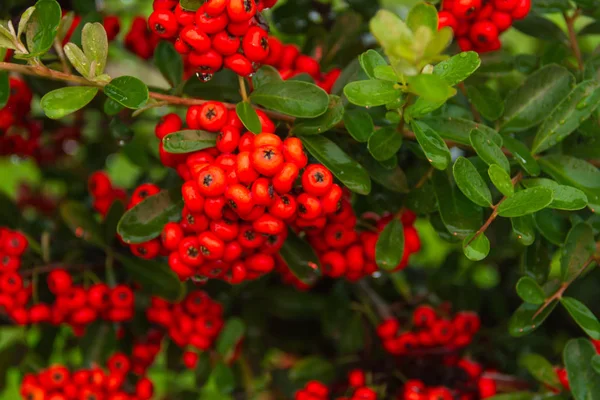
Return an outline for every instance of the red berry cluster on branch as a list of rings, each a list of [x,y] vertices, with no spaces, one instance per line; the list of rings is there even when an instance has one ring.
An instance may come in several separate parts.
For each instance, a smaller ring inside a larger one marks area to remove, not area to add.
[[[480,320],[476,313],[468,312],[458,312],[453,317],[447,313],[442,315],[430,306],[424,305],[416,308],[413,313],[412,320],[406,323],[407,329],[402,329],[399,321],[394,318],[387,319],[381,323],[377,329],[378,335],[382,341],[385,349],[391,354],[396,356],[405,355],[413,355],[417,356],[422,352],[426,352],[430,349],[461,349],[471,343],[473,337],[478,331],[480,327]]]
[[[377,392],[366,385],[366,375],[364,371],[359,369],[356,369],[349,372],[348,377],[348,387],[344,396],[335,397],[336,400],[378,400]],[[295,393],[294,400],[327,400],[332,398],[330,389],[325,385],[318,381],[311,381],[306,384],[304,388]]]
[[[152,57],[156,47],[162,38],[149,29],[145,18],[140,16],[133,18],[132,25],[124,39],[125,47],[142,59],[148,59]]]
[[[123,189],[114,187],[108,175],[102,171],[96,171],[88,179],[88,189],[93,199],[93,203],[92,205],[95,210],[103,216],[107,214],[111,206],[115,200],[121,200],[124,204],[127,200],[127,193]]]
[[[153,297],[151,306],[146,312],[148,320],[166,329],[169,337],[174,343],[185,350],[183,360],[186,366],[191,369],[195,367],[198,358],[197,351],[207,351],[212,347],[224,324],[223,315],[223,308],[221,304],[211,299],[209,295],[203,291],[194,291],[189,293],[183,301],[172,305],[159,297]]]
[[[439,15],[439,28],[447,26],[452,28],[462,51],[473,50],[482,53],[499,50],[501,46],[499,35],[512,26],[513,21],[525,18],[529,12],[531,5],[531,0],[444,0]]]
[[[26,374],[21,384],[20,393],[24,400],[63,400],[72,399],[99,400],[103,399],[110,400],[148,400],[152,398],[154,391],[154,384],[147,378],[143,377],[138,380],[133,388],[126,378],[130,368],[130,361],[125,357],[112,358],[109,362],[107,370],[97,367],[70,371],[65,365],[56,365],[35,374]]]
[[[146,371],[154,362],[161,349],[161,345],[164,335],[163,331],[159,330],[152,330],[143,338],[136,337],[134,341],[130,357],[122,353],[116,353],[108,362],[109,367],[118,360],[129,359],[131,363],[131,373],[141,376],[145,375]]]

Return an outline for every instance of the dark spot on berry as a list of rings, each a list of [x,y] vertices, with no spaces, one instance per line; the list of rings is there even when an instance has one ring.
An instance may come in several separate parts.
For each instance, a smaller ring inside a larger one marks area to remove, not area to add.
[[[193,246],[189,246],[187,250],[187,255],[194,258],[198,256],[199,254],[199,252],[197,248]]]
[[[284,195],[285,196],[281,196],[281,199],[284,205],[290,205],[290,201],[289,197]]]
[[[217,114],[214,108],[210,107],[205,115],[205,116],[208,120],[212,120],[213,118],[217,116]]]
[[[206,175],[203,180],[203,185],[207,187],[211,186],[213,179],[212,175],[208,174],[210,175]]]
[[[137,250],[141,255],[145,255],[147,254],[147,250],[145,246],[138,246]]]
[[[166,29],[160,24],[155,24],[155,28],[156,32],[158,32],[160,34],[164,33]]]
[[[211,254],[209,249],[207,247],[203,246],[201,246],[200,249],[201,253],[206,256]]]
[[[231,208],[235,210],[236,208],[237,210],[237,203],[236,205],[235,201],[231,200],[230,199],[228,203]]]
[[[246,12],[250,12],[252,9],[252,0],[244,0],[244,8]]]
[[[313,176],[314,180],[319,183],[323,182],[325,177],[321,172],[316,172]]]
[[[306,207],[302,204],[301,203],[298,207],[298,209],[299,213],[303,214],[307,213],[307,211]]]
[[[250,230],[246,230],[244,234],[244,236],[247,240],[252,241],[254,241],[256,239],[256,235],[255,235],[254,231]]]
[[[273,157],[275,153],[272,149],[267,150],[263,151],[263,158],[267,160],[271,160]]]
[[[262,37],[260,42],[260,46],[261,46],[263,50],[267,50],[269,46],[267,37]]]

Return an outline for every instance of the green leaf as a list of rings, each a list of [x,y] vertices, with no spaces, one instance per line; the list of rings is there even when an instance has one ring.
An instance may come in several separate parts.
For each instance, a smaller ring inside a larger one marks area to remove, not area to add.
[[[510,175],[503,169],[496,164],[492,164],[488,170],[488,174],[492,182],[495,186],[504,196],[509,197],[514,194],[514,187]]]
[[[537,161],[533,157],[531,153],[527,147],[524,143],[518,140],[508,136],[503,136],[503,144],[505,148],[511,152],[513,156],[525,171],[529,174],[533,176],[539,175],[540,171],[540,167]]]
[[[409,12],[406,22],[409,28],[415,33],[419,27],[427,27],[433,33],[437,32],[438,26],[438,14],[436,9],[433,5],[425,3],[418,3],[413,6]]]
[[[117,230],[123,241],[128,244],[136,244],[146,242],[159,236],[165,224],[169,222],[176,222],[180,220],[183,207],[183,202],[180,189],[176,188],[169,190],[164,190],[154,195],[148,197],[125,213],[118,224]]]
[[[98,88],[94,87],[75,86],[61,88],[48,93],[42,97],[40,104],[46,116],[52,119],[59,119],[76,111],[84,107],[91,102],[98,92]]]
[[[298,119],[296,120],[292,129],[293,134],[307,135],[323,133],[335,127],[344,117],[344,106],[339,96],[333,95],[329,95],[329,103],[327,111],[320,116],[312,119]]]
[[[81,75],[87,78],[91,78],[94,77],[90,75],[91,68],[90,67],[90,61],[84,53],[78,46],[73,43],[67,43],[64,47],[65,56],[66,55],[70,62]]]
[[[597,354],[593,356],[592,361],[592,367],[596,372],[596,373],[600,374],[600,354]]]
[[[563,357],[572,394],[575,400],[596,400],[600,399],[600,380],[596,374],[592,365],[592,360],[596,355],[595,347],[587,339],[572,339],[566,345],[563,351]]]
[[[550,270],[550,264],[551,262],[548,247],[545,241],[539,240],[533,243],[530,247],[526,248],[522,255],[520,268],[522,273],[534,279],[539,285],[546,283]],[[519,217],[522,218],[527,218],[531,219],[531,215],[526,217]],[[510,220],[516,220],[514,218]]]
[[[478,54],[472,50],[467,52],[462,52],[453,56],[446,60],[441,62],[434,67],[433,73],[443,78],[449,85],[453,86],[463,81],[479,68],[481,61]]]
[[[10,96],[10,89],[8,72],[4,71],[0,72],[0,109],[4,108],[4,107],[7,103]]]
[[[21,14],[21,17],[19,21],[17,32],[17,38],[20,39],[23,33],[24,33],[28,23],[32,15],[35,10],[35,6],[32,6],[28,8]]]
[[[29,53],[25,58],[39,57],[46,53],[52,46],[62,17],[60,5],[54,0],[40,0],[35,4],[35,9],[30,18],[27,24],[26,34],[27,46]]]
[[[526,392],[520,391],[522,392],[512,392],[500,394],[487,398],[487,400],[532,400],[535,398],[535,394],[530,392]]]
[[[534,219],[536,228],[546,240],[556,245],[561,246],[566,238],[567,230],[568,228],[566,222],[563,217],[558,214],[551,209],[548,208],[534,214]]]
[[[169,134],[163,138],[163,144],[165,151],[174,154],[182,154],[189,153],[216,146],[216,135],[213,133],[200,130],[184,130]]]
[[[451,162],[451,157],[449,149],[443,139],[429,126],[425,122],[417,121],[411,121],[411,127],[427,159],[433,167],[439,170],[445,170]]]
[[[560,388],[561,386],[558,376],[550,362],[545,358],[540,355],[533,353],[524,355],[520,360],[520,364],[524,366],[529,372],[533,376],[539,381],[555,388]]]
[[[1,22],[0,24],[0,49],[4,50],[5,49],[16,49],[15,43],[14,43],[12,35],[8,29],[9,28],[5,27]],[[2,59],[4,59],[4,55],[3,54]]]
[[[528,303],[534,304],[538,305],[543,303],[546,297],[544,291],[538,284],[535,280],[527,276],[523,276],[525,277],[520,278],[516,285],[516,289],[517,293],[522,300]]]
[[[378,79],[391,82],[396,82],[398,81],[398,77],[392,66],[386,65],[380,65],[376,67],[375,66],[374,72],[375,78]]]
[[[271,66],[267,65],[262,65],[256,72],[252,77],[252,82],[254,90],[255,89],[266,84],[274,82],[279,82],[283,81],[280,74],[277,69]]]
[[[329,98],[327,94],[324,90],[313,84],[305,82],[295,81],[281,81],[268,83],[255,89],[249,97],[252,102],[273,110],[281,112],[291,116],[307,118],[313,118],[324,114],[327,110],[329,102]]]
[[[140,284],[145,292],[165,299],[174,302],[179,302],[185,294],[185,288],[175,273],[166,262],[162,262],[137,258],[124,255],[120,253],[115,253],[115,257],[122,265],[127,273],[135,282]]]
[[[576,187],[584,192],[588,199],[589,205],[593,212],[600,213],[600,170],[584,160],[565,155],[552,155],[543,157],[538,160],[543,172],[549,175],[557,181],[562,184]]]
[[[381,185],[388,190],[399,193],[407,193],[409,190],[406,175],[400,167],[396,166],[391,169],[385,168],[366,151],[356,153],[357,160],[366,170],[373,180]]]
[[[482,131],[478,129],[474,129],[470,135],[470,140],[471,144],[479,156],[486,164],[491,165],[495,164],[503,168],[508,174],[510,171],[510,165],[508,160],[502,151],[501,147],[497,144],[487,135]]]
[[[518,30],[530,36],[540,39],[549,41],[562,42],[566,42],[566,36],[560,27],[550,20],[534,14],[535,13],[530,13],[528,17],[523,20],[514,21],[513,26]]]
[[[556,107],[545,119],[538,131],[533,143],[532,150],[534,154],[544,151],[560,142],[578,128],[581,123],[588,118],[600,103],[600,82],[593,80],[581,82]]]
[[[531,215],[526,216],[518,217],[511,218],[512,229],[520,243],[526,246],[529,246],[533,244],[535,240],[535,231],[534,222]]]
[[[85,204],[72,201],[68,201],[61,204],[60,209],[60,213],[62,218],[75,236],[88,242],[100,247],[105,247],[106,243],[103,238],[101,227],[96,221],[88,208],[83,205]]]
[[[134,77],[128,76],[122,76],[112,80],[109,84],[104,87],[104,92],[109,98],[130,109],[139,109],[147,103],[149,96],[149,91],[147,86],[140,80]]]
[[[368,195],[371,190],[371,183],[369,175],[365,169],[342,150],[334,143],[322,135],[314,135],[312,136],[303,136],[300,138],[307,151],[330,170],[336,178],[337,178],[350,190],[359,194]]]
[[[443,78],[437,75],[429,74],[420,74],[418,75],[407,78],[409,86],[408,87],[409,92],[417,95],[427,100],[435,102],[438,101],[443,101],[455,95],[456,93],[456,89],[452,88]]]
[[[404,251],[404,229],[402,223],[398,218],[394,218],[387,224],[379,236],[376,244],[375,255],[376,262],[379,267],[384,270],[390,271],[396,268],[400,263],[402,259]]]
[[[108,97],[104,103],[103,108],[103,109],[106,114],[110,116],[113,116],[117,114],[125,108],[120,104],[109,98]]]
[[[236,346],[243,337],[245,333],[246,327],[244,321],[236,317],[228,319],[225,325],[219,335],[215,346],[218,353],[225,358],[230,357],[234,352]]]
[[[163,40],[158,43],[154,53],[154,63],[168,82],[170,83],[172,87],[178,87],[181,83],[183,79],[184,67],[182,57],[175,49],[172,43]]]
[[[260,120],[256,111],[250,103],[242,101],[236,105],[236,112],[238,116],[244,125],[247,129],[255,134],[258,134],[262,132],[262,126]]]
[[[179,3],[184,10],[189,11],[197,11],[201,6],[204,2],[203,0],[180,0]]]
[[[581,269],[595,252],[596,248],[592,227],[588,223],[580,222],[571,228],[568,234],[561,252],[561,276],[563,282],[568,282],[577,277],[580,273]]]
[[[503,137],[498,134],[495,130],[485,125],[476,123],[477,122],[459,118],[453,118],[437,117],[423,120],[444,139],[450,140],[463,145],[471,146],[470,137],[471,130],[477,129],[485,134],[495,143],[499,146],[502,146],[503,142]]]
[[[388,64],[384,57],[380,55],[377,51],[370,49],[360,55],[359,56],[359,62],[361,66],[364,71],[371,79],[375,79],[375,68],[379,66],[387,66]]]
[[[413,37],[412,32],[405,22],[400,19],[397,15],[390,11],[381,9],[376,14],[370,21],[369,25],[371,31],[387,53],[392,50],[402,43],[411,41]]]
[[[113,202],[102,224],[103,235],[106,243],[110,243],[114,241],[116,236],[117,230],[117,226],[125,211],[125,204],[121,201],[118,200]]]
[[[464,254],[469,260],[474,261],[480,261],[486,258],[489,253],[490,249],[490,244],[489,240],[483,232],[475,237],[475,234],[471,234],[464,239],[462,245]]]
[[[468,97],[473,105],[482,116],[491,121],[497,120],[504,112],[504,103],[496,91],[486,86],[468,86],[467,91]]]
[[[469,160],[461,156],[456,161],[453,167],[453,172],[454,178],[458,187],[467,198],[476,204],[483,207],[488,207],[492,206],[492,195],[486,183],[477,170]]]
[[[535,179],[530,179],[522,181],[522,184],[526,187],[535,187],[540,186],[550,188],[553,192],[553,200],[549,207],[551,208],[565,210],[579,210],[584,208],[588,205],[587,197],[584,192],[571,186],[561,185],[552,180],[544,178],[539,178]]]
[[[320,275],[320,262],[313,248],[303,239],[298,236],[293,230],[289,229],[287,238],[279,253],[282,258],[288,266],[291,272],[301,281],[306,284],[311,284],[315,282],[316,277]]]
[[[590,337],[595,340],[600,340],[600,323],[597,318],[586,305],[576,299],[569,297],[564,297],[560,299],[561,303],[575,321],[586,333]]]
[[[323,358],[316,356],[312,356],[303,359],[296,363],[289,371],[289,378],[300,385],[303,385],[309,381],[317,379],[322,382],[327,383],[331,382],[335,376],[335,368],[330,362]]]
[[[542,187],[534,187],[517,192],[511,197],[505,199],[497,208],[497,212],[499,216],[506,217],[517,217],[533,213],[545,208],[552,202],[553,196],[552,190]]]
[[[509,321],[509,332],[512,336],[519,337],[527,335],[539,327],[551,313],[555,308],[558,301],[554,299],[546,308],[536,315],[541,306],[524,302],[515,312],[511,317]]]
[[[374,158],[379,161],[384,161],[389,159],[395,155],[399,150],[402,144],[403,140],[402,134],[396,130],[396,127],[382,127],[371,134],[368,141],[368,147],[369,151]]]
[[[574,76],[565,68],[554,64],[550,64],[537,71],[528,77],[521,86],[509,93],[505,100],[505,109],[502,130],[507,131],[519,131],[527,129],[538,124],[544,120],[551,112],[568,94],[571,90],[575,80]]]
[[[344,87],[344,93],[350,102],[357,105],[367,107],[384,105],[396,101],[401,95],[400,89],[396,88],[397,84],[392,82],[377,80],[368,80],[364,81],[360,81],[352,82]]]
[[[462,239],[478,230],[481,225],[482,209],[471,202],[453,185],[449,175],[445,172],[435,171],[432,177],[435,192],[441,217],[444,224],[451,235]]]
[[[106,32],[103,25],[97,22],[95,23],[88,23],[83,27],[82,34],[82,47],[83,51],[91,65],[95,63],[93,78],[103,74],[107,59],[108,53],[108,41]]]
[[[346,129],[351,136],[358,142],[367,142],[374,131],[374,124],[372,118],[366,110],[362,109],[353,109],[351,110],[347,109],[344,114],[343,119]]]

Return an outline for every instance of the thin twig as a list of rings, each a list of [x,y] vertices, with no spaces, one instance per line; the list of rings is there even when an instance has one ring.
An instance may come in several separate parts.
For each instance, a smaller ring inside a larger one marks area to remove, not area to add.
[[[583,72],[584,67],[582,55],[578,42],[577,37],[574,26],[575,22],[581,13],[581,9],[576,9],[572,16],[569,17],[567,13],[563,11],[563,16],[565,20],[567,27],[570,45],[570,46],[577,61],[578,69]]]
[[[432,167],[430,167],[427,171],[421,178],[417,184],[415,185],[415,189],[418,189],[425,185],[425,184],[434,172],[434,168]]]
[[[248,102],[248,97],[245,83],[244,78],[240,75],[238,75],[238,79],[240,90],[240,94],[244,102]]]

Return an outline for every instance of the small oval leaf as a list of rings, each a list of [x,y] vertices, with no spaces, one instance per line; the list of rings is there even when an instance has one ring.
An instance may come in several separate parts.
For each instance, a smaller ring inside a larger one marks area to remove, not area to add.
[[[366,110],[360,109],[355,109],[349,110],[347,109],[344,114],[343,119],[346,129],[351,136],[358,142],[367,142],[374,131],[374,124],[372,118]]]
[[[456,161],[453,167],[453,172],[456,183],[458,187],[464,195],[476,204],[485,207],[490,207],[492,204],[492,195],[487,185],[473,164],[467,159],[463,157],[459,157]]]
[[[147,103],[149,96],[149,91],[147,86],[140,80],[134,77],[128,76],[124,76],[113,79],[104,89],[104,92],[107,96],[125,107],[132,109],[139,109]]]
[[[427,159],[433,167],[439,170],[445,170],[451,162],[451,154],[444,140],[430,127],[426,123],[419,121],[411,121],[411,127]]]
[[[216,146],[216,135],[213,133],[200,130],[184,130],[169,134],[163,138],[163,144],[165,151],[174,154],[182,154],[189,153]]]
[[[393,218],[386,226],[380,234],[376,244],[376,249],[375,256],[377,265],[384,270],[390,271],[396,268],[400,263],[402,259],[404,251],[404,229],[402,223],[398,218]]]
[[[292,134],[304,135],[321,134],[328,131],[336,126],[343,119],[344,113],[344,107],[339,96],[333,95],[329,95],[329,103],[327,111],[320,116],[312,119],[297,119],[292,130]]]
[[[52,119],[59,119],[76,111],[82,108],[92,101],[98,92],[98,88],[94,87],[76,86],[71,87],[65,87],[50,92],[42,97],[40,104],[46,116]]]
[[[534,188],[526,189],[516,193],[511,197],[508,198],[499,205],[497,209],[498,215],[505,217],[517,217],[534,213],[547,207],[552,202],[553,196],[552,190],[541,187]]]
[[[516,289],[517,293],[522,300],[528,303],[534,304],[538,305],[543,303],[546,297],[542,288],[538,285],[536,281],[529,277],[525,276],[525,277],[520,278],[516,285]]]
[[[301,281],[306,284],[312,284],[321,273],[319,260],[313,248],[303,239],[298,236],[293,230],[289,229],[287,238],[280,250],[279,254],[288,266],[291,272]]]
[[[600,323],[597,318],[587,306],[576,299],[569,297],[563,297],[560,301],[565,308],[578,325],[594,340],[600,340]]]
[[[283,81],[279,82],[271,82],[263,85],[255,89],[249,98],[252,102],[273,110],[281,112],[291,116],[307,118],[312,118],[317,117],[326,112],[329,102],[329,98],[327,94],[324,90],[313,84],[305,82],[295,81]]]
[[[490,244],[489,240],[484,233],[480,233],[476,238],[474,233],[466,237],[463,241],[463,251],[465,255],[469,260],[476,261],[480,261],[486,258],[489,253],[490,249]]]
[[[470,134],[470,142],[480,158],[488,165],[496,164],[503,168],[508,173],[510,173],[510,165],[508,160],[502,151],[501,147],[496,143],[486,134],[482,131],[478,129],[474,129]]]
[[[401,95],[401,91],[395,87],[397,85],[393,82],[377,80],[368,80],[366,81],[358,81],[350,83],[344,87],[344,93],[350,102],[357,105],[367,107],[384,105],[396,101]]]
[[[494,185],[504,196],[509,197],[514,194],[514,187],[510,176],[506,171],[496,164],[492,164],[488,170],[488,174],[491,180]]]
[[[258,134],[262,132],[262,126],[260,120],[256,111],[250,103],[242,101],[236,105],[236,112],[238,116],[244,125],[247,129],[255,134]]]
[[[381,161],[389,160],[391,158],[397,153],[402,145],[403,139],[402,134],[397,131],[395,127],[384,127],[373,132],[368,141],[368,149],[371,154],[376,160]]]

